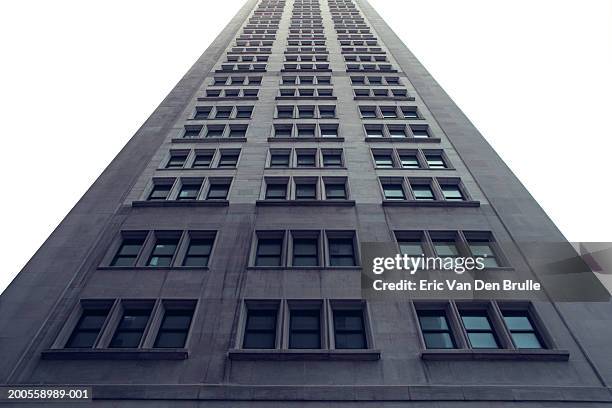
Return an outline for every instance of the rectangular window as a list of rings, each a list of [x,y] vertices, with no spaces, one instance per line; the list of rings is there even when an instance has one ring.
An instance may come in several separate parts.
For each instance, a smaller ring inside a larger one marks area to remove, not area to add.
[[[540,349],[544,348],[541,340],[533,325],[530,317],[528,311],[513,311],[508,310],[506,311],[502,311],[504,322],[510,333],[515,347],[518,349]]]
[[[319,266],[318,239],[316,238],[293,238],[293,266]]]
[[[401,162],[403,168],[415,169],[419,169],[420,168],[420,164],[416,154],[400,154],[400,158]]]
[[[148,200],[153,201],[159,201],[166,200],[168,197],[172,187],[172,184],[169,182],[155,182],[153,187],[148,197]]]
[[[229,106],[230,107],[222,106],[218,106],[216,109],[215,119],[226,119],[230,118],[231,115],[233,110],[233,107]]]
[[[229,136],[231,138],[245,138],[246,136],[247,129],[247,125],[230,125]]]
[[[293,118],[293,113],[294,109],[293,106],[278,106],[277,109],[277,117],[280,118]]]
[[[338,125],[327,125],[324,124],[320,125],[320,133],[321,137],[326,138],[338,137]]]
[[[362,118],[367,118],[365,119],[372,118],[377,118],[376,109],[375,107],[365,106],[361,106],[359,107],[361,114]]]
[[[402,184],[398,182],[399,183],[383,183],[382,186],[384,194],[384,198],[387,200],[405,200],[406,198],[404,190]]]
[[[405,126],[388,126],[389,133],[390,137],[395,138],[404,138],[407,136]]]
[[[137,257],[144,243],[145,238],[143,235],[142,237],[128,238],[123,238],[121,245],[112,261],[110,265],[113,266],[121,266],[130,267],[135,265]]]
[[[193,164],[193,168],[209,168],[213,158],[213,153],[197,153]]]
[[[291,309],[290,314],[289,343],[289,349],[317,349],[321,348],[321,334],[320,309],[313,309],[297,310]]]
[[[212,110],[212,107],[208,106],[198,106],[197,108],[196,106],[196,111],[194,117],[194,119],[199,120],[203,120],[208,119],[209,116]]]
[[[376,166],[376,167],[383,168],[392,168],[394,167],[392,155],[391,153],[375,153],[374,155],[374,159]]]
[[[398,118],[398,116],[397,111],[395,107],[380,107],[380,110],[383,118],[389,119],[392,118]]]
[[[372,126],[366,126],[365,128],[367,137],[374,138],[379,138],[383,137],[383,126],[374,125]]]
[[[322,153],[323,165],[325,167],[342,167],[342,154],[339,152],[324,152]]]
[[[253,107],[251,106],[238,106],[237,109],[236,118],[244,119],[251,118]]]
[[[415,200],[424,201],[429,201],[436,200],[432,189],[430,185],[424,184],[412,184],[411,182],[411,187]]]
[[[455,239],[439,238],[441,239],[434,238],[432,240],[435,251],[437,256],[443,258],[452,258],[459,257],[460,255]]]
[[[201,238],[191,237],[183,262],[183,266],[192,267],[207,267],[214,240],[213,238]]]
[[[227,199],[228,191],[229,193],[230,183],[228,182],[214,182],[210,184],[207,196],[207,199],[211,200],[216,199],[224,200]]]
[[[225,128],[226,127],[222,125],[220,126],[207,126],[207,130],[206,137],[209,138],[219,138],[223,136]]]
[[[194,181],[195,182],[183,182],[177,198],[177,200],[195,200],[197,197],[201,187],[202,181],[198,182]]]
[[[330,258],[330,266],[356,266],[356,259],[355,255],[354,242],[352,238],[328,238],[328,242]]]
[[[256,258],[255,266],[281,266],[282,250],[283,238],[259,238],[257,243]]]
[[[202,126],[197,126],[192,127],[185,127],[185,130],[183,136],[185,138],[197,138],[202,130]]]
[[[429,138],[430,136],[428,129],[427,130],[427,127],[418,126],[420,127],[415,126],[411,126],[411,130],[414,138]]]
[[[471,348],[478,349],[495,349],[499,348],[499,345],[491,324],[490,320],[486,311],[460,311],[461,319],[467,335]]]
[[[315,137],[315,126],[313,125],[298,125],[297,128],[297,136],[300,137],[306,137],[311,138]]]
[[[110,305],[104,305],[106,306],[98,307],[84,308],[82,312],[81,316],[65,346],[65,348],[93,348],[105,322],[108,316],[110,309]]]
[[[276,348],[277,316],[277,309],[272,309],[264,310],[248,309],[243,342],[243,349],[272,349]]]
[[[411,119],[418,119],[419,117],[418,112],[416,107],[408,107],[404,106],[400,108],[404,117],[404,118]]]
[[[232,167],[230,168],[236,167],[238,161],[239,155],[239,153],[233,152],[223,152],[219,160],[218,167]]]
[[[422,242],[421,238],[413,238],[404,238],[398,239],[398,243],[401,255],[407,255],[411,257],[420,257],[424,256],[424,251]]]
[[[172,153],[166,165],[166,168],[182,168],[184,165],[187,159],[188,154],[186,153]]]
[[[271,153],[270,163],[270,167],[289,167],[290,157],[290,153],[288,152],[273,152],[275,153]]]
[[[425,154],[426,160],[429,168],[438,169],[442,169],[447,168],[446,164],[441,154]]]
[[[332,182],[325,182],[325,187],[326,199],[337,199],[346,200],[347,198],[346,186],[344,183]]]
[[[299,200],[304,199],[309,199],[313,200],[316,199],[316,182],[296,182],[296,194],[295,198]]]
[[[298,152],[297,155],[297,167],[315,167],[316,165],[316,156],[315,152]]]
[[[187,309],[166,309],[157,336],[154,343],[154,348],[183,348],[185,344],[192,320],[194,311],[192,307]]]
[[[445,310],[422,310],[417,312],[418,314],[418,318],[425,345],[427,349],[452,349],[456,348]]]
[[[274,182],[276,183],[267,183],[266,189],[266,193],[265,198],[268,199],[279,199],[284,200],[287,196],[287,182],[281,183]]]
[[[334,327],[335,349],[366,349],[367,345],[363,315],[363,310],[355,310],[337,309],[333,311]]]
[[[475,237],[473,238],[468,235],[467,238],[468,244],[473,257],[476,258],[483,258],[483,260],[485,267],[499,267],[500,265],[494,250],[493,250],[491,242],[488,238],[483,238]]]
[[[162,267],[166,267],[170,266],[178,245],[179,238],[161,238],[161,237],[157,239],[148,262],[148,266]]]
[[[448,201],[464,201],[465,199],[459,185],[455,184],[441,184],[441,189],[443,193],[444,198]]]
[[[124,310],[114,335],[109,345],[110,348],[138,348],[140,344],[151,314],[152,309],[149,307],[144,307],[142,308],[127,308]]]
[[[323,119],[330,118],[335,118],[336,114],[336,111],[335,106],[319,106],[319,112],[320,118],[325,118]]]

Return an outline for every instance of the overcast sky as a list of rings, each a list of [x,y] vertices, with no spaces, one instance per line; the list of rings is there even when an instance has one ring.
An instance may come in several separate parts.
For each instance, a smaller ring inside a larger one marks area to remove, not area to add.
[[[2,137],[2,184],[0,292],[4,289],[92,183],[240,7],[242,0],[200,1],[107,0],[101,1],[63,0],[0,1],[0,126]],[[612,241],[612,222],[607,212],[612,201],[610,154],[612,131],[611,83],[612,61],[612,0],[370,0],[385,19],[470,118],[568,238],[574,241]]]

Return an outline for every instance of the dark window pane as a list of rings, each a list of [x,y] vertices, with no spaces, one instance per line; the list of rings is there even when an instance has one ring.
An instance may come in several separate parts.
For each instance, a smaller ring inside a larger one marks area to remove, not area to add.
[[[350,238],[333,238],[329,239],[330,261],[331,266],[355,266],[356,263],[353,244],[353,240]]]
[[[152,190],[148,198],[150,200],[163,200],[167,199],[168,196],[172,186],[171,184],[157,184],[159,185],[154,185]]]
[[[447,201],[463,201],[464,199],[463,195],[458,185],[441,185],[441,187],[444,197]]]
[[[270,164],[271,167],[288,167],[289,165],[289,154],[281,153],[276,153],[271,155],[271,159]]]
[[[208,192],[207,199],[226,199],[229,189],[229,184],[211,184]]]
[[[138,254],[144,242],[144,238],[139,238],[135,239],[127,238],[123,240],[122,244],[114,258],[111,263],[111,266],[133,266],[135,263]]]
[[[277,310],[249,310],[247,314],[247,321],[245,327],[245,331],[243,343],[243,348],[248,349],[272,349],[276,347],[276,332]]]
[[[126,309],[123,314],[109,347],[114,348],[137,348],[139,345],[150,316],[151,309]]]
[[[341,167],[342,165],[342,158],[340,153],[324,153],[323,156],[323,165],[326,167]]]
[[[325,184],[326,194],[326,198],[329,199],[347,199],[346,188],[344,184],[331,184],[327,183]]]
[[[219,167],[235,167],[237,163],[238,159],[238,154],[223,154],[220,159],[218,166]]]
[[[204,267],[208,265],[209,256],[212,248],[213,240],[211,239],[191,239],[183,264],[185,266],[197,266]]]
[[[389,184],[387,183],[382,185],[385,199],[390,200],[404,200],[406,197],[402,185],[398,183],[396,184]]]
[[[212,161],[213,155],[211,154],[200,154],[196,155],[195,160],[193,166],[195,168],[209,167]]]
[[[447,330],[449,329],[445,315],[426,315],[424,316],[419,316],[419,320],[421,325],[422,330]]]
[[[318,266],[319,262],[318,257],[318,239],[314,238],[299,238],[293,240],[293,266]]]
[[[512,334],[512,338],[516,347],[520,349],[525,348],[538,349],[543,348],[538,338],[535,333],[531,332],[517,332]]]
[[[377,167],[386,168],[393,168],[393,163],[392,156],[389,154],[375,154],[374,157],[375,162]]]
[[[433,192],[430,186],[428,185],[411,185],[414,196],[416,200],[421,200],[430,201],[435,199]]]
[[[168,266],[170,265],[178,244],[178,238],[170,238],[168,239],[158,239],[153,249],[148,265],[151,266]]]
[[[316,199],[316,184],[312,183],[299,183],[301,184],[296,184],[296,199]]]
[[[200,189],[201,185],[191,184],[186,184],[182,186],[178,196],[178,200],[195,200]]]
[[[365,349],[367,345],[365,334],[363,319],[363,314],[361,310],[334,310],[334,330],[335,344],[337,349]]]
[[[427,332],[429,333],[424,333],[424,337],[426,348],[431,349],[451,349],[455,348],[451,337],[449,333],[445,332]]]
[[[269,184],[267,185],[266,194],[266,199],[286,199],[287,184],[278,184],[274,183],[276,184]]]
[[[105,308],[103,309],[87,309],[83,310],[82,314],[69,339],[66,344],[65,348],[92,348],[105,322],[109,312],[110,308]]]
[[[160,332],[156,340],[155,345],[156,348],[182,348],[184,347],[187,334],[186,332]]]
[[[78,332],[73,333],[65,348],[92,348],[99,333],[100,332],[86,331],[78,331]]]
[[[320,311],[315,309],[316,310],[292,310],[290,316],[290,330],[289,347],[291,348],[304,349],[316,349],[321,347],[320,336]]]
[[[154,347],[163,348],[180,348],[184,347],[186,338],[192,321],[193,310],[190,309],[167,310],[162,321],[155,343]]]
[[[168,168],[182,168],[187,158],[186,154],[177,154],[171,156],[166,166]]]
[[[496,342],[495,338],[492,333],[488,332],[471,332],[473,333],[468,333],[468,337],[472,348],[498,348],[497,342]]]
[[[269,238],[265,239],[259,238],[258,243],[256,258],[256,266],[281,266],[282,239],[278,239],[274,238],[270,239]]]

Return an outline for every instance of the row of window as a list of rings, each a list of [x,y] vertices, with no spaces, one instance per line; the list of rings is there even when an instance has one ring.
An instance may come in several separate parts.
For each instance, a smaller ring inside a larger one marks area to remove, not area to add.
[[[266,64],[259,64],[261,63],[253,64],[243,64],[245,63],[237,64],[228,64],[224,63],[218,71],[218,72],[241,71],[246,71],[259,72],[266,71]]]
[[[381,177],[380,182],[383,194],[384,200],[401,201],[449,201],[453,202],[462,201],[470,201],[470,198],[465,187],[458,178],[419,178],[387,177]]]
[[[351,83],[354,85],[369,85],[373,86],[382,85],[401,85],[400,78],[395,76],[350,76]]]
[[[346,177],[331,177],[297,176],[289,177],[286,176],[282,177],[265,177],[265,192],[262,198],[265,200],[347,200],[349,195],[347,181]]]
[[[56,348],[77,349],[155,349],[184,348],[189,334],[197,300],[81,300],[79,309],[73,315],[67,324],[73,326],[72,330],[66,334],[67,326],[56,342]]]
[[[345,166],[343,151],[342,149],[270,149],[266,165],[269,168],[341,168]]]
[[[196,169],[213,168],[235,168],[239,160],[241,149],[197,149],[193,150],[185,149],[178,149],[176,150],[171,150],[169,156],[162,163],[162,168],[171,169],[175,169],[192,168]]]
[[[286,49],[285,53],[293,54],[298,53],[320,53],[318,54],[324,53],[328,53],[328,51],[326,47],[286,47]]]
[[[215,86],[232,85],[244,85],[257,86],[261,85],[262,80],[262,76],[215,76],[211,85]]]
[[[441,150],[436,150],[396,149],[372,149],[372,154],[376,168],[382,169],[389,168],[422,169],[446,169],[450,168],[449,161]]]
[[[345,55],[344,58],[345,62],[388,62],[386,55]]]
[[[250,119],[254,108],[254,106],[222,106],[216,105],[218,106],[196,106],[194,113],[191,119],[195,120],[218,119]]]
[[[301,63],[299,64],[283,64],[282,71],[329,71],[330,69],[329,64],[323,63],[312,64],[310,63]]]
[[[392,105],[384,106],[370,106],[360,105],[359,110],[360,114],[363,119],[379,119],[377,118],[386,119],[423,119],[423,118],[416,106],[398,106]]]
[[[227,88],[223,89],[205,89],[205,97],[210,98],[254,98],[258,97],[259,90],[255,88],[246,88],[242,89],[238,88]]]
[[[285,55],[285,61],[288,62],[313,62],[328,61],[328,57],[326,54],[316,55],[298,54],[300,55]]]
[[[275,117],[281,119],[294,119],[292,118],[309,119],[318,118],[325,119],[336,118],[336,105],[278,105],[276,107],[276,113]]]
[[[382,124],[366,124],[364,127],[367,138],[407,138],[424,139],[431,138],[432,136],[428,125],[420,125],[390,124],[386,125]]]
[[[203,137],[208,138],[245,138],[247,133],[248,125],[244,124],[207,124],[206,126],[202,125],[185,125],[183,132],[182,137],[187,139]]]
[[[334,267],[359,266],[358,242],[354,231],[324,230],[294,230],[290,231],[274,230],[257,230],[255,234],[249,258],[249,266],[274,267],[314,267],[323,266]],[[212,252],[216,235],[216,231],[122,231],[120,240],[112,245],[102,264],[113,267],[173,267],[181,266],[192,267],[207,267]],[[462,257],[483,258],[485,266],[489,268],[505,267],[509,264],[503,255],[500,247],[490,232],[482,231],[396,231],[395,236],[400,253],[415,257],[430,257],[451,258]]]
[[[333,88],[280,88],[278,96],[283,97],[289,98],[298,97],[315,97],[328,98],[333,96]]]
[[[331,84],[331,76],[317,75],[314,76],[310,75],[305,75],[293,76],[283,75],[281,78],[281,84],[284,85],[327,85]]]
[[[338,124],[274,124],[273,131],[274,132],[273,137],[278,138],[290,138],[294,137],[299,138],[334,138],[338,137]]]
[[[265,55],[229,55],[225,58],[227,62],[267,62],[269,58],[269,56]]]
[[[403,99],[408,98],[408,91],[404,88],[374,88],[370,89],[366,88],[354,88],[353,90],[356,99],[371,99],[383,98],[388,99],[395,98],[399,98]]]
[[[145,193],[146,201],[184,201],[207,200],[227,200],[232,180],[231,178],[214,177],[210,178],[195,177],[173,178],[166,177],[162,178],[154,178],[152,183]]]

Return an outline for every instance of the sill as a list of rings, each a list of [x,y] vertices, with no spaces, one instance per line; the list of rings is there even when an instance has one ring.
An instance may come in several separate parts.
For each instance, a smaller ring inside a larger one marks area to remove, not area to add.
[[[287,73],[315,73],[326,72],[324,73],[332,72],[332,69],[326,68],[328,69],[286,69],[284,68],[280,70],[280,72]]]
[[[380,350],[372,349],[366,349],[318,350],[277,350],[233,349],[228,352],[228,359],[238,361],[256,361],[260,360],[275,361],[348,361],[375,361],[380,360],[381,354]]]
[[[295,136],[297,137],[269,137],[267,142],[344,142],[344,137],[301,137]]]
[[[167,200],[165,201],[132,201],[132,207],[220,207],[229,205],[229,200],[187,200],[183,201],[173,200]]]
[[[277,100],[293,100],[297,99],[302,100],[337,100],[337,96],[278,96],[274,98]]]
[[[391,170],[395,171],[399,170],[410,171],[455,171],[456,169],[452,167],[440,168],[419,167],[419,168],[397,167],[375,167],[376,170],[381,171]]]
[[[286,271],[301,270],[324,271],[356,270],[360,271],[363,269],[359,266],[249,266],[245,269],[250,270],[260,270],[281,271],[288,270]]]
[[[247,141],[246,137],[221,137],[217,138],[173,138],[171,143],[242,143]]]
[[[386,207],[480,207],[480,201],[445,201],[441,200],[435,201],[402,200],[383,200],[382,204]]]
[[[415,97],[394,97],[374,96],[356,96],[355,95],[354,100],[390,100],[411,101],[416,101]]]
[[[264,168],[267,171],[281,170],[281,171],[285,172],[288,170],[315,170],[319,171],[332,170],[347,170],[347,166],[340,166],[334,167],[334,166],[312,167],[288,167],[290,166],[282,167],[272,167],[268,166]]]
[[[188,349],[49,349],[42,352],[41,357],[44,360],[138,360],[142,361],[153,360],[186,360],[189,355]]]
[[[300,54],[300,52],[288,51],[284,51],[284,54]],[[327,51],[321,52],[316,52],[313,54],[329,54],[329,51],[325,50]],[[289,46],[292,47],[300,47],[298,46]],[[321,47],[320,45],[319,47]]]
[[[180,265],[178,266],[101,266],[97,267],[97,270],[112,271],[162,271],[166,272],[177,271],[191,271],[200,272],[209,270],[209,266],[194,267],[196,266],[184,266]]]
[[[536,361],[569,361],[569,351],[565,350],[531,349],[506,349],[486,350],[464,349],[455,349],[453,350],[425,350],[420,353],[423,360],[444,360],[448,361],[489,360]]]
[[[257,206],[337,206],[350,207],[355,206],[355,200],[277,200],[269,199],[267,200],[257,200],[256,203]]]
[[[250,97],[252,96],[246,97],[235,96],[227,97],[214,97],[210,96],[212,97],[198,97],[197,100],[200,101],[213,101],[234,100],[242,100],[247,101],[247,100],[251,101],[258,100],[260,99],[257,97]],[[192,120],[194,119],[189,119]]]
[[[212,170],[217,171],[228,171],[233,172],[237,170],[237,167],[183,167],[177,168],[179,167],[175,168],[158,168],[157,171],[163,171],[167,172],[176,171],[208,171]]]
[[[438,138],[420,138],[398,137],[366,137],[365,140],[367,142],[380,142],[393,143],[397,142],[400,143],[440,143],[442,139]]]

